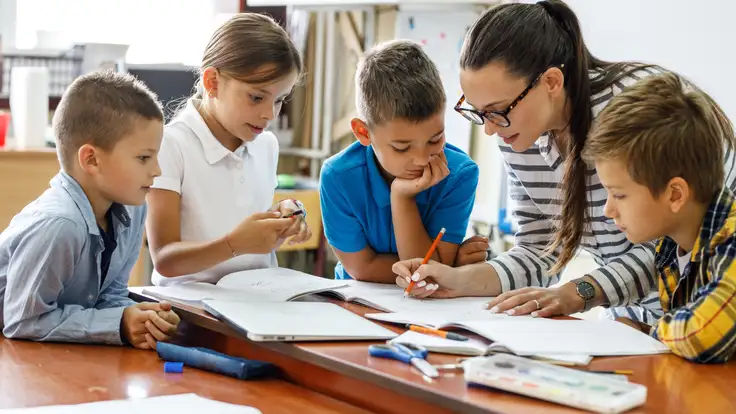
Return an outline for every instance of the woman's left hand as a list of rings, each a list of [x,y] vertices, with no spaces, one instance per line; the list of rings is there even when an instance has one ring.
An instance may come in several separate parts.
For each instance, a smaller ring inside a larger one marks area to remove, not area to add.
[[[528,287],[503,293],[488,303],[487,307],[494,313],[504,313],[517,316],[530,314],[534,317],[549,317],[561,315],[568,315],[583,311],[585,304],[584,300],[577,293],[575,283],[568,283],[558,288],[548,288]]]

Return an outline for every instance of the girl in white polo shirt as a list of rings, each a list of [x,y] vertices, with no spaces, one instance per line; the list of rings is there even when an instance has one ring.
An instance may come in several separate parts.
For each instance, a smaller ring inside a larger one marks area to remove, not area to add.
[[[302,72],[302,63],[298,52],[285,31],[269,17],[251,13],[243,13],[235,16],[216,30],[205,49],[197,91],[171,123],[166,126],[159,157],[162,174],[155,181],[148,198],[147,234],[155,269],[152,278],[153,284],[164,285],[196,281],[216,283],[220,278],[235,271],[277,266],[274,250],[288,237],[292,237],[290,243],[304,242],[311,235],[304,219],[304,214],[286,217],[295,204],[291,199],[270,210],[277,182],[278,144],[275,135],[263,130],[278,114],[285,99],[291,92]]]

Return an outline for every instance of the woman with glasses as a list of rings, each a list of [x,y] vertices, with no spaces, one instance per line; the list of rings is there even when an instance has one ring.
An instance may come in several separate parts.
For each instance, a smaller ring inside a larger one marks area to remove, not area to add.
[[[642,78],[662,71],[660,67],[632,62],[606,62],[596,58],[586,49],[575,13],[562,1],[549,0],[533,4],[503,4],[485,12],[468,32],[461,55],[461,84],[464,94],[454,109],[471,122],[484,126],[486,135],[498,135],[503,142],[500,146],[507,171],[512,214],[519,224],[514,247],[490,261],[456,268],[433,263],[420,267],[420,259],[400,262],[394,266],[398,285],[405,286],[408,278],[428,281],[423,286],[439,284],[439,289],[413,288],[412,293],[420,297],[499,296],[488,305],[492,311],[518,315],[530,314],[542,317],[580,312],[598,305],[607,306],[609,317],[624,316],[640,322],[653,323],[662,313],[656,291],[653,243],[638,245],[628,242],[624,234],[603,212],[607,196],[593,166],[585,163],[581,154],[594,118],[616,94]],[[574,256],[578,248],[587,249],[601,267],[559,287],[548,288],[559,280],[559,273]],[[728,151],[726,168],[728,185],[734,189],[733,155]]]

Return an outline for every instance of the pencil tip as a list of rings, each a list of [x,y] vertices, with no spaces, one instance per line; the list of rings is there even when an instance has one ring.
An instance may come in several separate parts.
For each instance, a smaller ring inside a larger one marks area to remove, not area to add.
[[[440,232],[441,233],[443,233],[443,235],[446,231],[447,230],[443,227]]]

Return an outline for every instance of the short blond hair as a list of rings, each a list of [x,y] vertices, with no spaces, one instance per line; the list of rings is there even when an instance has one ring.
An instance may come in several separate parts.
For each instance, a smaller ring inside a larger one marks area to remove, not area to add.
[[[585,144],[583,155],[587,160],[620,160],[627,164],[629,173],[634,181],[649,188],[654,196],[658,196],[672,178],[680,177],[686,181],[694,193],[695,199],[703,203],[709,203],[714,195],[722,188],[724,180],[724,147],[734,149],[734,130],[732,124],[718,104],[706,93],[693,84],[672,72],[646,77],[612,99],[599,115]]]
[[[61,166],[65,171],[71,171],[77,152],[82,145],[89,144],[110,151],[120,139],[130,133],[139,119],[164,121],[162,108],[156,95],[132,75],[116,73],[112,71],[100,71],[84,75],[76,79],[65,92],[54,114],[53,124],[58,156]]]

